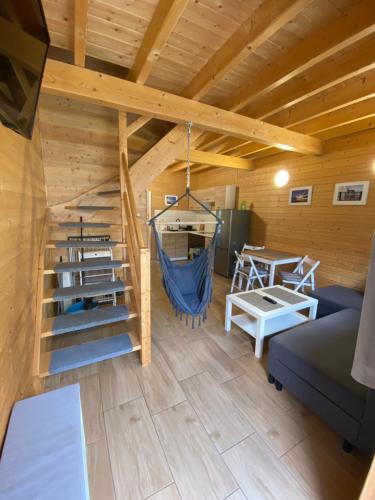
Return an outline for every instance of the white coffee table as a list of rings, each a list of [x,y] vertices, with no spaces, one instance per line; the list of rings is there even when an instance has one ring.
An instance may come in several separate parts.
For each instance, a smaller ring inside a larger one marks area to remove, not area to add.
[[[262,355],[264,337],[277,333],[316,318],[318,300],[278,285],[270,287],[264,288],[251,291],[232,294],[226,296],[225,331],[230,332],[232,322],[256,339],[255,350],[255,356],[259,359]],[[245,313],[232,316],[232,306],[235,305]],[[267,296],[276,301],[276,304],[269,303],[262,297]],[[308,317],[298,312],[309,308],[309,315]]]

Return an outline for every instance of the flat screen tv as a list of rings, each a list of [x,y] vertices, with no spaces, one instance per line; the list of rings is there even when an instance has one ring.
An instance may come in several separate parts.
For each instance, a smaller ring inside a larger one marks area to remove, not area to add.
[[[0,120],[5,126],[10,128],[27,138],[31,139],[43,72],[50,40],[42,7],[41,0],[0,0]]]

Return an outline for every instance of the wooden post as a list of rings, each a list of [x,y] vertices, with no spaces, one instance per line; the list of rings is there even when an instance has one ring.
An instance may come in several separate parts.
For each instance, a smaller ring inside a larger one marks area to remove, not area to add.
[[[43,316],[44,277],[45,249],[46,246],[48,225],[48,211],[46,210],[45,216],[43,221],[43,225],[40,245],[38,263],[37,293],[36,304],[35,330],[34,343],[33,374],[33,390],[37,393],[42,392],[43,388],[43,384],[42,380],[39,376],[39,372],[41,348],[41,335]]]
[[[141,350],[140,354],[142,366],[146,365],[151,362],[151,290],[150,267],[150,250],[147,248],[141,248],[140,251],[140,332]]]

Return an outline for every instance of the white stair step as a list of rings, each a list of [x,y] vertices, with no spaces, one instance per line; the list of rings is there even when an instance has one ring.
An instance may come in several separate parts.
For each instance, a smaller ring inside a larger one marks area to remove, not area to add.
[[[116,224],[101,222],[59,222],[58,225],[63,228],[109,228],[112,226],[116,225]]]
[[[76,206],[65,206],[65,209],[69,210],[90,211],[107,211],[118,210],[118,208],[116,207],[111,206],[95,205],[78,205]]]
[[[124,283],[120,280],[105,283],[91,284],[82,286],[68,287],[52,289],[48,291],[43,299],[43,303],[50,303],[70,299],[74,299],[86,297],[91,297],[125,291],[129,291],[133,289],[132,285],[124,287]]]
[[[53,264],[49,267],[44,270],[44,274],[50,274],[68,272],[92,271],[99,270],[122,268],[129,267],[129,263],[119,260],[115,260],[99,258],[92,258],[85,261],[77,262],[69,262],[57,263]]]
[[[66,314],[48,318],[43,321],[41,336],[44,337],[49,337],[68,333],[72,333],[87,329],[99,327],[104,325],[111,324],[137,317],[137,314],[129,311],[127,307],[120,305],[121,306],[102,307],[95,309],[79,312],[72,314]]]
[[[46,248],[110,248],[114,247],[125,248],[127,247],[126,243],[119,242],[110,240],[106,241],[100,241],[84,240],[80,241],[74,240],[63,240],[59,241],[51,241],[46,243]]]
[[[122,334],[105,338],[91,342],[85,343],[46,353],[41,356],[40,369],[39,375],[43,377],[56,374],[123,355],[140,349],[140,345],[136,336],[130,333],[124,333]]]

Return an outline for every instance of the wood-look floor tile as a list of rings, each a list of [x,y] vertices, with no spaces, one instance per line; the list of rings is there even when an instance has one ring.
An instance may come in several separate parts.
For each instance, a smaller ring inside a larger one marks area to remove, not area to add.
[[[281,456],[307,436],[306,432],[285,412],[270,398],[264,392],[256,380],[247,375],[244,375],[222,385],[227,394],[248,419],[257,432],[271,448],[277,456]]]
[[[86,444],[90,444],[103,438],[105,434],[101,398],[99,379],[99,375],[95,375],[80,379],[80,390],[84,427],[86,439]]]
[[[169,365],[177,380],[182,380],[204,371],[204,367],[198,359],[195,352],[197,343],[194,343],[194,348],[189,344],[183,341],[183,339],[172,339],[160,341],[158,344],[162,351]]]
[[[115,500],[115,496],[111,469],[107,447],[107,443],[106,439],[102,439],[87,446],[87,453],[88,473],[90,492],[90,500]]]
[[[172,484],[159,492],[146,499],[149,500],[181,500],[181,498],[175,485],[176,484]]]
[[[227,451],[222,455],[226,463],[235,477],[241,489],[248,500],[258,500],[262,499],[277,500],[304,500],[310,498],[308,494],[298,483],[285,465],[280,462],[268,447],[257,434],[253,435]]]
[[[44,388],[45,386],[45,390],[51,390],[71,384],[78,383],[82,378],[98,374],[99,364],[95,363],[96,364],[89,365],[55,375],[52,375],[46,378]]]
[[[204,372],[183,381],[181,383],[190,403],[193,407],[211,439],[220,453],[242,440],[255,431],[249,422],[237,408],[218,384],[208,372]]]
[[[335,447],[329,439],[326,443],[323,436],[318,440],[316,435],[307,438],[292,449],[281,458],[281,462],[289,467],[297,481],[309,492],[311,497],[315,499],[334,500],[338,499],[343,500],[350,500],[358,498],[361,490],[361,483],[363,483],[366,475],[363,467],[359,468],[351,469],[350,460],[346,460],[338,439]]]
[[[183,500],[211,500],[223,499],[239,487],[218,453],[201,424],[192,408],[187,401],[174,407],[164,411],[155,416],[154,420],[160,439],[177,486]]]
[[[200,341],[194,342],[194,351],[196,356],[199,360],[205,371],[209,371],[213,377],[219,384],[239,376],[244,373],[243,369],[222,350],[218,346],[213,340],[204,340]]]
[[[145,401],[143,397],[111,409],[105,412],[105,421],[111,465],[117,499],[126,500],[142,500],[167,486],[173,482],[168,466]]]
[[[229,356],[233,359],[236,359],[244,355],[250,354],[254,357],[254,352],[252,344],[251,338],[249,337],[245,340],[241,337],[232,333],[226,332],[223,325],[218,324],[205,327],[204,330],[206,332],[207,336],[217,343],[220,348]]]
[[[142,392],[138,381],[130,355],[111,359],[102,363],[99,368],[99,375],[103,408],[104,411],[142,396]]]
[[[295,397],[290,394],[287,390],[277,391],[274,385],[268,382],[268,372],[267,365],[264,365],[263,362],[255,358],[253,354],[240,357],[236,360],[241,366],[243,369],[251,378],[256,379],[258,384],[267,395],[277,403],[280,408],[285,411],[288,411],[293,408],[297,408],[299,404]]]
[[[154,414],[173,406],[185,400],[185,395],[176,379],[165,360],[161,354],[153,356],[152,363],[147,366],[143,367],[138,366],[136,370],[137,375],[142,388],[143,393],[151,413]]]

